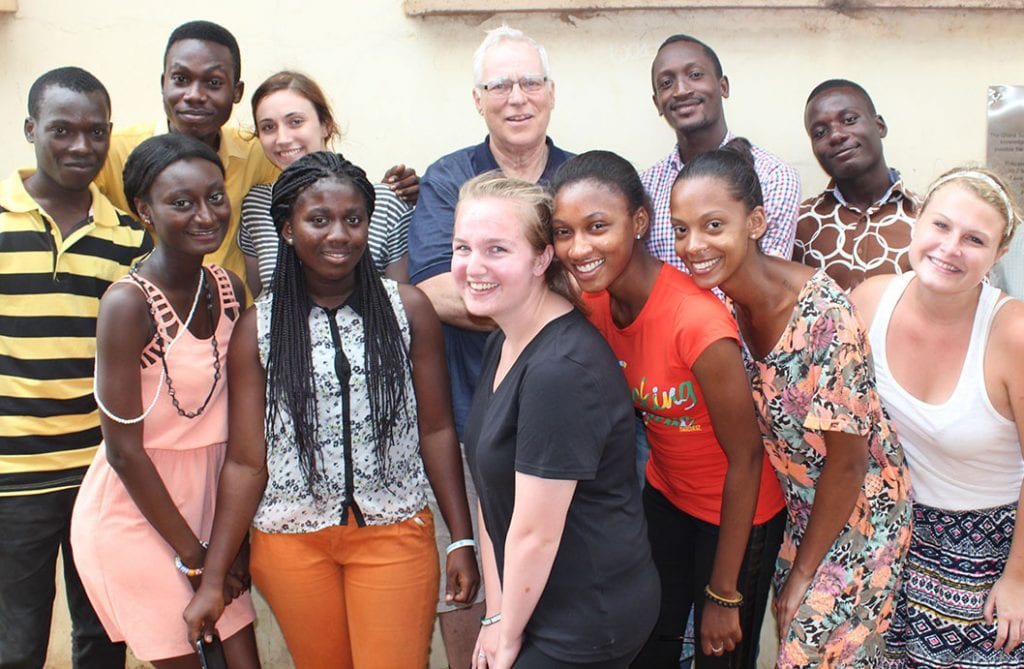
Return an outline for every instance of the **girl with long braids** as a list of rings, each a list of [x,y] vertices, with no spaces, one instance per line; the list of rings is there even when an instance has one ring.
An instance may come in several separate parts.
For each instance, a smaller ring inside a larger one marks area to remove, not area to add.
[[[293,163],[274,184],[271,212],[282,243],[271,287],[240,320],[227,367],[232,396],[228,450],[204,580],[185,614],[192,640],[211,636],[224,607],[222,584],[232,557],[252,524],[251,573],[274,611],[297,667],[421,667],[427,663],[438,585],[438,566],[432,517],[425,503],[428,476],[455,541],[448,553],[449,585],[460,598],[472,593],[478,584],[459,450],[449,403],[440,324],[429,302],[417,288],[380,278],[365,247],[376,195],[364,172],[338,154],[317,151]]]
[[[221,161],[211,148],[190,136],[171,133],[145,140],[130,155],[124,167],[125,194],[133,210],[159,237],[155,250],[132,268],[128,276],[111,286],[101,300],[97,330],[96,395],[104,441],[84,479],[72,517],[71,534],[74,558],[87,594],[112,640],[126,640],[136,656],[161,669],[198,666],[194,647],[189,645],[182,612],[202,578],[205,548],[212,527],[218,476],[224,461],[228,429],[228,402],[224,372],[228,348],[240,309],[236,296],[245,295],[240,279],[216,266],[202,267],[203,256],[217,249],[225,237],[230,214]],[[231,667],[258,667],[252,624],[254,614],[242,569],[217,582],[224,600],[235,598],[224,612],[219,629]],[[237,545],[228,562],[240,553]]]
[[[780,642],[777,667],[858,668],[875,666],[881,651],[910,537],[910,491],[903,451],[879,398],[866,334],[844,291],[826,273],[764,254],[756,243],[766,229],[762,193],[746,140],[736,139],[722,149],[700,155],[685,165],[671,191],[671,210],[677,250],[699,287],[719,287],[731,300],[747,355],[747,367],[765,445],[785,496],[788,520],[775,575],[775,615]]]

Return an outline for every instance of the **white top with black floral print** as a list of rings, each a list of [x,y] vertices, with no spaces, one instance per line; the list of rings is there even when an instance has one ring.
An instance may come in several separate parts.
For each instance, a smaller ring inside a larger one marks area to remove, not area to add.
[[[300,465],[293,424],[286,407],[280,405],[274,425],[265,425],[267,450],[268,482],[252,525],[258,530],[274,533],[304,533],[343,523],[346,512],[345,474],[347,464],[344,450],[342,387],[335,370],[335,352],[327,310],[314,306],[309,317],[314,385],[317,391],[317,435],[320,446],[319,461],[323,473],[314,495],[310,490]],[[401,412],[393,428],[394,444],[388,453],[388,472],[385,478],[374,447],[364,354],[365,336],[362,318],[350,301],[333,312],[344,352],[351,366],[350,389],[351,452],[355,502],[367,525],[393,524],[410,517],[426,505],[426,478],[420,454],[416,403],[410,372],[406,377],[406,411]],[[259,354],[265,369],[269,350],[272,296],[266,293],[256,300]],[[383,279],[407,348],[410,342],[409,324],[395,282]]]

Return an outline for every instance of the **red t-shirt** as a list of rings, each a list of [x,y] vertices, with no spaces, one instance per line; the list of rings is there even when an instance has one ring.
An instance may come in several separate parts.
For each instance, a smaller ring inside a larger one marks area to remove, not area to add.
[[[689,276],[666,263],[661,270],[648,300],[634,322],[623,328],[616,327],[610,312],[610,297],[607,291],[583,295],[591,321],[603,335],[618,359],[632,393],[634,406],[643,412],[651,453],[646,470],[647,481],[681,510],[708,523],[720,524],[723,487],[728,465],[725,454],[716,438],[702,393],[691,367],[709,345],[722,338],[739,341],[736,323],[722,302],[712,293],[698,288]],[[784,507],[784,499],[773,469],[765,454],[754,524],[766,522]]]

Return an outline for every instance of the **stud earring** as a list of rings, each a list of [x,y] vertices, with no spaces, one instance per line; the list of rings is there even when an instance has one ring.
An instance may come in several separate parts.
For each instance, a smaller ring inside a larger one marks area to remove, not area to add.
[[[635,239],[638,240],[642,239],[642,235],[638,233],[638,234],[635,235]]]
[[[291,238],[286,238],[286,242],[289,246],[293,245],[293,239]]]

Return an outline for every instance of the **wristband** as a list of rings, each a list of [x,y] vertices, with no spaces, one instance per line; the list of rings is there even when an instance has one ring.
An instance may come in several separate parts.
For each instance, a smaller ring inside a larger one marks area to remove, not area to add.
[[[742,594],[738,595],[737,598],[726,598],[717,594],[710,588],[710,584],[705,586],[704,593],[706,599],[711,602],[725,608],[739,608],[743,602],[743,598]]]
[[[174,560],[176,569],[181,573],[189,578],[199,576],[201,576],[203,572],[203,567],[191,568],[184,564],[179,556],[176,554]],[[209,545],[208,542],[201,541],[200,543],[203,548],[207,549]]]
[[[446,550],[446,556],[449,555],[456,550],[466,547],[471,547],[475,549],[477,545],[475,540],[471,538],[456,541],[449,544]]]
[[[499,612],[487,617],[481,617],[480,622],[481,626],[486,627],[494,624],[501,621],[501,612]]]

